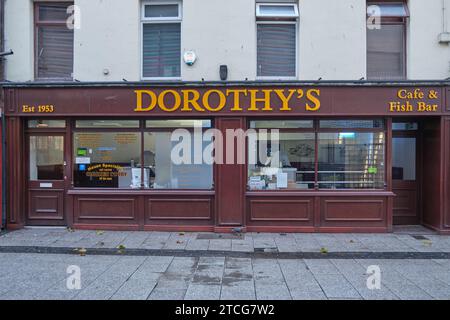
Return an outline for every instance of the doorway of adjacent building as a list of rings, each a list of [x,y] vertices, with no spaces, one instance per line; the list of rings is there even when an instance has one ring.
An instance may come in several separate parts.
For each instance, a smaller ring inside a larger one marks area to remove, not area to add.
[[[28,199],[27,222],[28,225],[62,226],[66,224],[66,218],[64,212],[65,170],[65,136],[62,134],[42,134],[30,134],[27,136],[28,172]]]
[[[393,122],[392,127],[393,136],[392,141],[392,179],[393,191],[395,194],[393,205],[393,221],[394,225],[414,225],[420,223],[420,209],[419,176],[420,160],[419,156],[420,150],[419,122]]]

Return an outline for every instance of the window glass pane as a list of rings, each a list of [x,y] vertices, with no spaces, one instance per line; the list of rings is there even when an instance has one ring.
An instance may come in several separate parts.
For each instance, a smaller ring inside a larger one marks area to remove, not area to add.
[[[30,136],[29,141],[29,180],[64,180],[64,137],[60,136]]]
[[[31,128],[65,128],[66,124],[65,120],[44,120],[40,119],[38,120],[29,120],[28,123],[28,127]]]
[[[392,178],[395,180],[405,180],[412,181],[416,180],[416,138],[393,138],[392,155],[392,161],[393,165],[392,170]]]
[[[39,26],[37,30],[37,65],[38,78],[71,78],[73,70],[73,55],[74,31],[69,29],[65,26]]]
[[[295,6],[294,5],[290,5],[286,6],[286,5],[282,6],[278,5],[260,5],[259,8],[260,15],[265,16],[296,16]]]
[[[251,121],[250,124],[250,128],[281,128],[279,129],[288,128],[313,128],[313,120],[278,120],[274,121],[268,120],[260,120],[256,121]]]
[[[392,129],[395,131],[413,131],[418,130],[418,123],[414,122],[394,123],[396,122],[392,123]]]
[[[380,189],[384,188],[384,152],[385,138],[383,132],[370,133],[352,132],[342,132],[340,133],[319,133],[318,138],[318,170],[319,188],[326,189]]]
[[[188,128],[195,127],[210,128],[211,126],[211,120],[203,120],[185,119],[182,119],[178,120],[147,120],[146,123],[146,127],[149,128],[183,128],[181,127]]]
[[[320,128],[362,128],[360,129],[369,128],[380,128],[380,129],[384,127],[383,120],[379,119],[377,120],[320,120]]]
[[[53,4],[48,3],[44,4],[39,4],[38,7],[39,21],[59,21],[64,22],[69,18],[70,14],[68,13],[67,12],[67,8],[71,5],[73,5],[73,3],[63,4]]]
[[[77,120],[76,123],[76,128],[139,128],[139,120]]]
[[[296,77],[296,24],[257,24],[257,76]]]
[[[177,17],[179,16],[178,9],[178,5],[176,4],[169,4],[167,5],[146,5],[145,8],[145,17],[150,18],[172,17]]]
[[[314,189],[315,171],[314,161],[315,157],[315,133],[279,133],[279,141],[276,136],[269,133],[266,135],[260,131],[257,140],[249,138],[248,163],[248,186],[250,190],[266,190],[289,189]]]
[[[186,140],[182,140],[172,141],[172,132],[146,132],[144,135],[145,152],[144,150],[145,179],[150,182],[145,184],[145,188],[162,189],[213,189],[213,165],[206,163],[202,158],[197,164],[194,158],[194,154],[202,153],[208,146],[212,144],[212,140],[202,141],[202,136],[196,137],[190,134],[186,136]],[[184,146],[179,153],[174,152],[175,156],[171,152],[176,146],[180,146],[180,142]],[[174,157],[186,157],[186,161],[182,162]],[[195,149],[198,144],[202,150]],[[200,139],[195,142],[196,138]]]
[[[404,28],[404,24],[391,24],[393,25],[382,24],[381,29],[367,30],[367,63],[368,79],[375,80],[382,80],[386,79],[399,80],[403,79],[405,76],[404,72],[405,68],[404,45],[405,45]]]
[[[180,33],[180,23],[164,23],[160,24],[143,24],[143,77],[179,77],[180,75],[181,54]]]
[[[400,3],[392,3],[390,4],[386,3],[382,4],[378,4],[374,3],[375,4],[369,4],[369,5],[367,9],[367,14],[372,16],[379,12],[381,17],[407,17],[407,13],[405,5]],[[376,10],[372,7],[372,6],[376,6],[380,9]]]
[[[74,133],[74,187],[119,188],[140,188],[141,184],[141,137],[140,133],[130,132],[85,132],[81,133]]]

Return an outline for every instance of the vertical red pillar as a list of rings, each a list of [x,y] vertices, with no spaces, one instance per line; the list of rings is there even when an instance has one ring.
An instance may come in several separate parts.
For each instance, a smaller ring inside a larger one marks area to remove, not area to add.
[[[215,187],[216,193],[216,226],[215,230],[218,232],[226,232],[235,227],[242,227],[244,222],[244,170],[245,166],[236,162],[232,164],[222,164],[216,165]],[[216,122],[216,127],[222,132],[224,143],[224,147],[223,154],[225,162],[227,156],[226,147],[232,141],[227,141],[226,134],[226,130],[245,129],[244,118],[218,118]],[[243,145],[238,146],[235,139],[234,144],[234,149],[235,159],[237,156],[237,149]]]
[[[2,123],[2,119],[1,117],[4,115],[1,115],[0,118],[0,203],[1,203],[0,208],[0,228],[1,230],[4,226],[2,225],[3,221],[3,188],[2,184],[3,180],[3,174],[2,176],[3,170],[3,166],[2,168],[3,160],[3,142],[2,129],[3,131]]]

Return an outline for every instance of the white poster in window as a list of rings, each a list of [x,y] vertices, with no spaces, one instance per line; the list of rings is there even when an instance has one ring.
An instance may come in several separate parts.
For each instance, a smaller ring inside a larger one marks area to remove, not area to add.
[[[287,188],[288,184],[288,175],[287,173],[279,172],[277,175],[277,188]]]
[[[77,165],[78,164],[90,164],[91,162],[91,158],[89,157],[76,157],[75,161]]]

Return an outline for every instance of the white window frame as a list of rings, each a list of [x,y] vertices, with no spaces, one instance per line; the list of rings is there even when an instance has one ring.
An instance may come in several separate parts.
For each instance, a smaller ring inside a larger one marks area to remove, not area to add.
[[[140,38],[140,56],[141,60],[140,67],[140,76],[142,80],[165,81],[179,81],[182,79],[181,74],[182,70],[182,66],[181,51],[180,52],[180,76],[176,77],[144,77],[143,70],[143,63],[144,59],[143,54],[143,36],[144,24],[155,24],[170,23],[174,24],[176,23],[180,24],[180,42],[182,42],[182,1],[143,1],[141,5]],[[145,5],[178,5],[178,17],[145,17]]]
[[[144,1],[143,3],[142,1],[141,16],[141,21],[181,21],[182,19],[182,5],[181,1]],[[178,7],[178,16],[176,17],[145,17],[145,7],[151,5],[149,6],[168,5],[177,5]]]
[[[298,6],[296,3],[257,3],[256,6],[256,17],[259,18],[297,18],[299,17],[299,13]],[[293,7],[294,9],[294,14],[277,14],[273,15],[265,14],[261,13],[261,7],[265,7],[263,6],[268,6],[289,7]]]
[[[299,52],[299,23],[298,19],[294,21],[288,21],[266,20],[256,20],[256,78],[258,80],[297,80],[299,71],[299,60],[298,56]],[[258,76],[258,34],[257,36],[258,31],[257,24],[291,24],[295,25],[295,33],[296,31],[295,38],[295,76]]]

